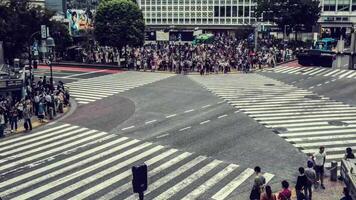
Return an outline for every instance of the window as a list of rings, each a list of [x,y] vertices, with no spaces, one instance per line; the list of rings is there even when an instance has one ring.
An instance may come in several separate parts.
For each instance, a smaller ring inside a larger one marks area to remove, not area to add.
[[[324,11],[336,11],[336,0],[324,0]]]
[[[349,11],[349,0],[338,0],[338,11]]]
[[[214,17],[218,17],[219,15],[219,6],[214,6]]]
[[[352,11],[356,11],[356,0],[352,0]]]
[[[233,6],[232,9],[232,17],[237,17],[237,6]]]
[[[249,16],[249,7],[247,6],[245,6],[245,11],[244,16],[247,17]]]
[[[231,6],[226,6],[226,17],[231,17]]]
[[[225,6],[221,6],[220,9],[220,17],[225,17]]]
[[[241,17],[243,16],[243,6],[238,6],[239,10],[238,8],[238,16]]]

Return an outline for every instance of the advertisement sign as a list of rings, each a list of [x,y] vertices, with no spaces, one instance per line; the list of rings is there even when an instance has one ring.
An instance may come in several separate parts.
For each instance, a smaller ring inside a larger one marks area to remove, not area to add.
[[[69,31],[72,36],[80,36],[81,31],[89,29],[93,29],[93,11],[88,10],[68,9],[66,13],[66,16],[69,21]]]
[[[46,39],[47,37],[47,32],[46,25],[41,25],[41,35],[42,39]]]
[[[157,31],[156,32],[157,41],[169,41],[169,32]]]

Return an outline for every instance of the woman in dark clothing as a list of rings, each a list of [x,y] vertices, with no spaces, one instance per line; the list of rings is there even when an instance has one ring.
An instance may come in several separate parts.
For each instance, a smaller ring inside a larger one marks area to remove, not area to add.
[[[345,159],[355,159],[355,155],[353,153],[351,148],[349,146],[347,149],[346,147],[346,152],[344,158]]]
[[[303,167],[300,167],[299,170],[300,175],[298,176],[296,185],[295,187],[297,196],[297,200],[304,200],[306,198],[305,196],[307,188],[308,180],[305,174],[304,173],[305,171]]]

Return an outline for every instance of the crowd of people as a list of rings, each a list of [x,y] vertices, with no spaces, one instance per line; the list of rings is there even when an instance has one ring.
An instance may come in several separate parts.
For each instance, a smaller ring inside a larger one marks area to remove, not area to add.
[[[59,81],[58,85],[53,86],[45,76],[41,77],[36,83],[33,79],[26,81],[26,87],[23,91],[25,95],[21,94],[16,95],[8,93],[0,97],[0,137],[4,137],[4,131],[9,127],[11,132],[16,132],[19,126],[19,122],[23,121],[23,126],[26,131],[32,131],[32,116],[37,117],[40,122],[43,123],[46,117],[49,120],[53,119],[57,113],[63,113],[64,106],[70,106],[69,99],[70,97],[68,89],[64,87],[63,82]]]
[[[286,61],[294,58],[294,53],[297,49],[282,41],[278,40],[264,39],[259,41],[260,48],[256,53],[248,40],[239,40],[233,37],[221,35],[223,36],[216,35],[212,43],[195,45],[188,43],[158,42],[144,45],[143,47],[126,49],[126,54],[121,56],[121,59],[127,58],[126,64],[129,69],[140,70],[152,70],[169,71],[178,73],[199,72],[202,74],[213,73],[227,73],[232,70],[247,72],[255,68],[272,67],[278,63]],[[120,60],[119,51],[108,47],[98,47],[82,51],[82,58],[83,62],[92,63],[115,63]]]
[[[324,173],[326,157],[325,148],[326,147],[320,146],[319,151],[310,156],[307,161],[306,168],[302,167],[298,169],[299,174],[296,179],[295,190],[297,200],[312,200],[313,188],[316,189],[319,187],[323,190],[325,190],[324,179]],[[291,200],[292,196],[292,191],[290,188],[290,183],[286,180],[281,181],[281,190],[276,194],[273,193],[270,185],[266,185],[266,181],[265,178],[261,172],[261,168],[257,165],[254,170],[255,172],[255,177],[253,186],[250,195],[250,200]],[[343,197],[339,200],[352,200],[348,187],[344,187],[342,192]],[[344,159],[355,159],[355,155],[353,153],[351,148],[347,148],[345,154]]]

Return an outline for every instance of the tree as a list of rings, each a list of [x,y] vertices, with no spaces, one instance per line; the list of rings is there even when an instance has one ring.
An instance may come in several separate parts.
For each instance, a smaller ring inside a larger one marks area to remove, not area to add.
[[[94,33],[95,37],[99,44],[105,46],[109,46],[117,48],[121,51],[123,47],[129,46],[133,47],[142,46],[144,42],[144,34],[145,26],[142,13],[137,4],[131,1],[127,0],[102,0],[99,5],[96,14],[94,22]]]
[[[42,25],[46,25],[50,27],[51,35],[55,40],[61,50],[70,42],[68,30],[64,25],[54,21],[50,21],[54,14],[54,12],[45,9],[41,7],[36,7],[30,6],[29,0],[10,0],[5,3],[0,4],[0,40],[4,41],[4,58],[11,64],[14,58],[18,57],[21,58],[25,58],[28,54],[29,47],[32,43],[34,39],[40,40],[40,34],[33,34],[40,31]],[[26,56],[22,53],[26,52]]]
[[[270,21],[276,23],[281,30],[284,30],[286,27],[287,35],[288,35],[294,30],[297,37],[297,33],[304,30],[311,31],[312,27],[316,24],[320,16],[321,11],[320,2],[317,0],[258,0],[256,10],[255,9],[256,16],[261,17],[263,14],[263,21]]]

